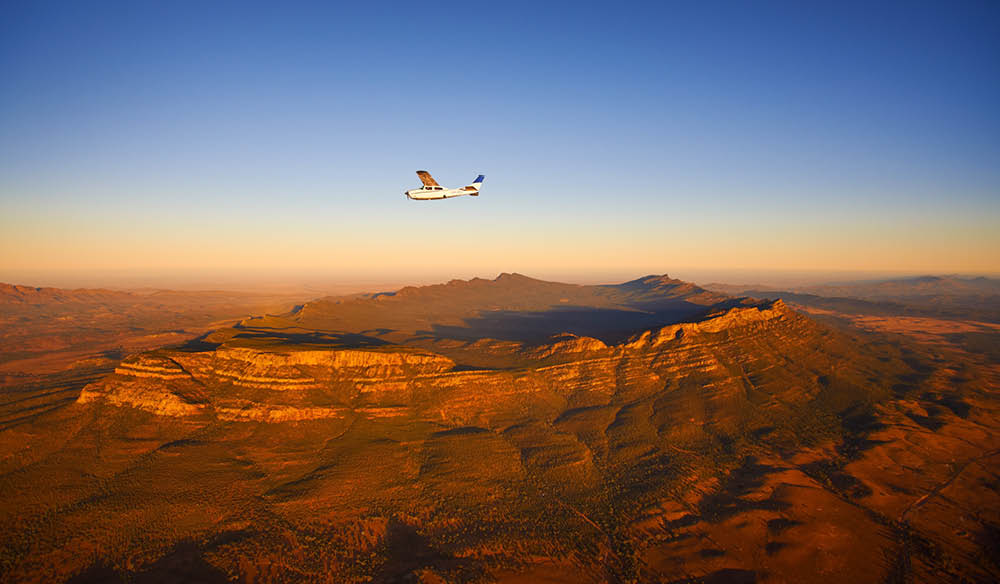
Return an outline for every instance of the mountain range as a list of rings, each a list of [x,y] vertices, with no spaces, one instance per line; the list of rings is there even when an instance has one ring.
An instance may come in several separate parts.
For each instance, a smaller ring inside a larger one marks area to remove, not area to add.
[[[7,581],[486,582],[869,582],[992,581],[1000,572],[996,561],[1000,531],[997,366],[981,355],[823,322],[778,299],[729,296],[664,276],[649,276],[616,285],[584,286],[506,274],[493,278],[309,301],[274,314],[242,318],[163,346],[124,353],[78,390],[72,403],[20,417],[0,429],[1,571]]]

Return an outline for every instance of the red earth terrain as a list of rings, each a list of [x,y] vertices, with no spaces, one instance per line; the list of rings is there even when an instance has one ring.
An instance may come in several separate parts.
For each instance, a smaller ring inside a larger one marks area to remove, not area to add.
[[[63,291],[13,287],[2,297],[5,383],[0,431],[0,573],[5,582],[288,582],[992,582],[999,576],[1000,504],[997,463],[1000,367],[994,357],[996,324],[984,319],[847,312],[845,305],[730,296],[659,275],[605,287],[561,284],[508,273],[496,278],[309,301],[232,295],[154,298],[107,291]]]

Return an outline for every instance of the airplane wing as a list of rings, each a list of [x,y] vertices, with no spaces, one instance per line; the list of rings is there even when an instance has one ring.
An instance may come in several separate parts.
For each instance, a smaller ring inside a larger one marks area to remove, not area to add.
[[[420,170],[416,172],[424,186],[440,186],[432,177],[426,170]]]

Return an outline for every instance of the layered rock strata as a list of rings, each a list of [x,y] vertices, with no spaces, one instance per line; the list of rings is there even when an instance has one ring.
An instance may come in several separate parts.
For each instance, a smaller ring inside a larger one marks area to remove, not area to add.
[[[596,339],[564,334],[543,345],[523,349],[523,356],[532,361],[528,366],[496,370],[465,370],[447,356],[398,346],[384,346],[373,349],[290,350],[220,346],[213,350],[192,352],[163,350],[140,354],[125,360],[111,376],[86,387],[79,399],[80,404],[103,400],[113,405],[132,407],[165,416],[207,415],[230,420],[270,422],[362,415],[368,417],[411,415],[452,423],[489,425],[532,412],[550,411],[550,419],[567,409],[609,404],[612,395],[637,397],[664,389],[667,385],[700,387],[700,406],[677,414],[692,420],[722,406],[715,402],[745,399],[746,370],[758,367],[754,361],[782,362],[781,352],[801,346],[823,332],[807,319],[778,301],[723,310],[697,322],[672,325],[644,332],[621,344],[609,346]],[[752,356],[738,349],[750,342],[760,349]]]

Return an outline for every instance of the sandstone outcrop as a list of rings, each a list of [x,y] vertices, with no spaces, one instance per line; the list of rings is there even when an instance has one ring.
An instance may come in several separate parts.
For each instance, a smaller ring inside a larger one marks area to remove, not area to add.
[[[724,402],[743,399],[745,374],[732,375],[755,367],[755,361],[781,362],[823,333],[810,321],[777,301],[753,304],[743,303],[708,313],[703,319],[656,328],[611,345],[597,339],[570,334],[559,335],[542,344],[480,341],[469,344],[477,352],[519,353],[520,366],[490,369],[467,367],[457,360],[435,352],[396,345],[361,348],[291,349],[281,346],[243,347],[225,342],[211,350],[160,350],[129,357],[109,377],[86,387],[79,399],[82,404],[104,399],[111,405],[135,407],[162,416],[208,415],[231,420],[269,422],[360,416],[406,415],[453,424],[497,425],[534,411],[554,420],[564,408],[604,406],[616,396],[639,396],[662,390],[666,384],[697,388],[696,406],[677,409],[677,421],[697,419],[703,411],[724,408]],[[739,350],[748,342],[759,349],[753,356]],[[462,343],[440,344],[442,353]]]

